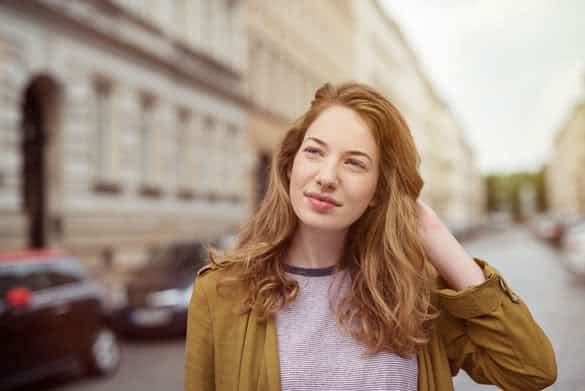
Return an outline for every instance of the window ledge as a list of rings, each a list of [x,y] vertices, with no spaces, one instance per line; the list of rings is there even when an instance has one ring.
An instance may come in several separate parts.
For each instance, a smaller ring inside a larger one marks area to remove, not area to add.
[[[227,195],[226,200],[227,200],[232,203],[237,204],[241,203],[244,201],[244,197],[238,194]]]
[[[181,188],[177,190],[177,198],[181,199],[182,200],[192,200],[196,198],[196,194],[194,190],[185,188]]]
[[[145,197],[152,198],[161,198],[163,195],[163,191],[161,187],[162,186],[150,184],[142,184],[140,187],[140,194]]]
[[[95,193],[114,194],[118,194],[122,193],[122,188],[121,184],[115,181],[111,180],[101,179],[97,179],[93,184],[93,190]]]

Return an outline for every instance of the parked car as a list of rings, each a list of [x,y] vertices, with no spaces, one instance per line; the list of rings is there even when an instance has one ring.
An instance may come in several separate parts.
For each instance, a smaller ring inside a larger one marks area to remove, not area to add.
[[[585,222],[581,222],[566,229],[562,242],[562,250],[564,251],[567,264],[570,271],[580,276],[585,276]]]
[[[209,261],[205,243],[196,241],[176,243],[163,248],[155,254],[145,265],[134,270],[125,285],[124,300],[113,313],[113,319],[116,329],[123,334],[131,336],[147,336],[180,335],[184,334],[186,329],[188,305],[192,294],[196,272]]]
[[[37,381],[54,374],[80,368],[97,375],[110,375],[116,371],[120,362],[120,351],[116,336],[107,322],[107,317],[104,311],[104,293],[100,286],[90,278],[88,271],[78,259],[56,250],[41,250],[6,253],[0,253],[0,389],[10,389],[32,381]]]
[[[238,240],[238,231],[234,230],[231,230],[226,232],[211,242],[211,245],[214,249],[222,251],[225,250],[232,250],[236,248]]]
[[[533,218],[529,223],[529,227],[532,232],[540,239],[551,243],[559,239],[560,232],[558,220],[553,217],[549,215],[540,215]]]
[[[581,214],[567,214],[565,215],[558,215],[556,216],[544,215],[537,218],[531,223],[532,229],[536,236],[556,247],[562,247],[565,234],[573,227],[585,221],[585,215]]]

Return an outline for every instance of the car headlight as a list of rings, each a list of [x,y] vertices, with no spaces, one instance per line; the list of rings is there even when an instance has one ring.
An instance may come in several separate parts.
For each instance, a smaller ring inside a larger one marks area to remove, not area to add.
[[[193,290],[194,284],[192,284],[182,292],[185,305],[188,306],[191,299],[192,294]]]
[[[187,307],[189,303],[191,296],[192,290],[192,286],[185,289],[170,289],[157,292],[149,294],[146,298],[147,303],[152,306],[160,307],[171,306],[182,306]]]

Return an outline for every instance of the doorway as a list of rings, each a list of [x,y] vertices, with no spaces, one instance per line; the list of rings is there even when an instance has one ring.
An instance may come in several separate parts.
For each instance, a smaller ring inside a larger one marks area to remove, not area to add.
[[[266,194],[268,188],[269,182],[270,171],[271,161],[271,155],[266,152],[261,152],[258,157],[256,172],[256,198],[255,203],[257,207],[260,204]]]
[[[53,129],[55,122],[59,99],[59,89],[57,83],[50,77],[43,74],[32,79],[24,90],[21,111],[21,155],[22,159],[21,172],[21,193],[23,210],[28,220],[27,229],[28,248],[42,248],[48,246],[48,209],[48,184],[50,171],[47,147],[53,134]]]

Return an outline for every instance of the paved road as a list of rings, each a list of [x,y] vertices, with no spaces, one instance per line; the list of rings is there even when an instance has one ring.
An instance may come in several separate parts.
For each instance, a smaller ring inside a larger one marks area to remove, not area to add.
[[[537,241],[526,231],[519,229],[491,234],[467,243],[466,246],[473,255],[487,260],[503,273],[511,287],[521,296],[531,309],[534,317],[551,339],[557,354],[559,369],[559,380],[548,390],[571,391],[585,391],[585,283],[579,283],[561,267],[560,256],[556,251]],[[108,391],[117,390],[164,391],[181,390],[183,375],[183,356],[184,352],[182,340],[126,343],[123,348],[123,364],[116,376],[106,380],[79,380],[56,386],[52,390],[69,391]],[[495,387],[481,386],[474,384],[464,373],[455,377],[456,391],[496,390]]]
[[[486,259],[502,273],[514,291],[522,297],[532,311],[533,316],[551,340],[556,353],[559,370],[559,377],[556,384],[546,390],[573,391],[585,391],[585,295],[585,282],[579,281],[561,267],[562,257],[557,251],[536,240],[525,230],[514,230],[504,233],[492,235],[470,243],[466,243],[466,247],[474,256]],[[465,373],[455,377],[456,391],[496,390],[496,387],[479,386],[470,381]]]

